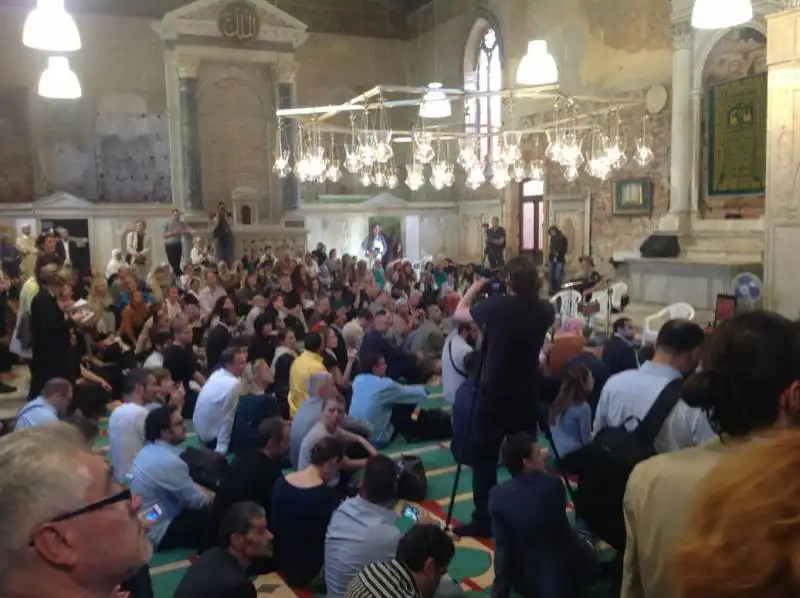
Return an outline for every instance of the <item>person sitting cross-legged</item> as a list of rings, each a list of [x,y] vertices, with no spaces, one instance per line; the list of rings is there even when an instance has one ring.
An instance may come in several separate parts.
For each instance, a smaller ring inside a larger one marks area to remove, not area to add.
[[[260,425],[264,420],[282,415],[275,397],[266,390],[272,386],[273,380],[273,374],[267,362],[261,358],[247,365],[241,379],[241,393],[236,408],[229,449],[231,453],[238,455],[249,452],[255,446],[259,436],[258,431]]]
[[[332,375],[328,372],[319,372],[311,375],[309,382],[309,398],[301,405],[292,421],[290,460],[293,467],[297,468],[302,442],[310,430],[319,422],[324,401],[329,398],[337,398],[336,387]],[[341,427],[368,440],[371,436],[372,428],[368,423],[345,414]]]
[[[492,592],[492,598],[508,598],[513,588],[523,596],[535,596],[539,598],[566,598],[579,595],[582,584],[593,572],[596,562],[593,547],[571,529],[566,513],[566,494],[563,481],[545,470],[545,464],[535,437],[522,431],[506,438],[501,450],[503,460],[513,478],[493,488],[490,494],[489,507],[495,544],[495,580]]]
[[[50,378],[45,384],[39,396],[25,405],[17,414],[14,424],[14,431],[44,425],[56,423],[67,414],[73,398],[73,388],[71,383],[63,378]]]
[[[432,598],[437,595],[443,578],[455,554],[454,542],[440,526],[431,524],[422,524],[413,527],[399,540],[395,557],[390,560],[372,562],[361,570],[353,579],[347,589],[346,598]]]
[[[230,506],[224,511],[219,524],[219,545],[206,551],[187,571],[174,593],[172,598],[200,598],[213,597],[236,598],[257,598],[256,587],[245,572],[254,560],[271,557],[272,551],[272,535],[267,526],[266,514],[262,506],[252,502],[239,502]]]
[[[214,508],[218,522],[226,509],[236,503],[246,501],[253,502],[262,506],[266,513],[270,511],[273,491],[276,481],[283,477],[282,464],[289,446],[289,435],[290,423],[277,416],[262,421],[258,428],[255,446],[237,457],[230,466],[226,468],[221,479],[214,503]]]
[[[347,453],[340,465],[341,471],[347,475],[337,476],[328,481],[330,485],[346,491],[351,472],[362,470],[367,462],[366,458],[377,454],[375,448],[363,437],[348,431],[342,427],[345,417],[345,407],[343,402],[336,397],[330,397],[323,402],[322,409],[317,422],[306,435],[302,441],[298,455],[298,470],[304,469],[308,466],[313,448],[322,439],[328,437],[334,437],[344,443]]]
[[[427,398],[427,388],[421,385],[413,386],[400,384],[387,376],[387,365],[384,356],[378,353],[361,353],[361,373],[355,379],[353,385],[353,395],[349,415],[367,421],[374,428],[371,440],[374,446],[381,448],[388,446],[392,441],[397,431],[407,437],[414,437],[418,422],[413,421],[412,414],[421,402]]]
[[[240,379],[247,365],[247,353],[233,346],[222,351],[220,358],[220,368],[209,377],[198,396],[193,416],[193,420],[198,438],[208,447],[223,455],[227,454],[230,444],[238,401],[241,389]]]
[[[340,495],[337,489],[330,486],[330,482],[339,478],[339,468],[344,457],[344,445],[338,438],[328,436],[316,443],[311,449],[306,468],[278,479],[273,490],[270,517],[270,528],[275,537],[275,563],[290,587],[322,586],[325,545],[325,536],[331,516],[340,503]]]
[[[147,530],[148,536],[156,550],[168,550],[178,548],[196,548],[200,552],[213,544],[214,528],[213,516],[210,507],[214,499],[214,493],[199,487],[192,481],[188,465],[181,459],[179,445],[186,439],[186,432],[183,417],[175,405],[165,405],[149,413],[145,421],[145,438],[147,443],[135,457],[131,469],[131,491],[142,498],[145,511],[157,506],[162,510],[161,518]]]
[[[402,535],[396,524],[398,516],[394,509],[398,489],[396,467],[393,461],[384,455],[379,455],[369,459],[364,472],[361,495],[346,500],[336,510],[329,524],[325,540],[325,579],[328,598],[342,598],[347,592],[348,585],[365,566],[374,561],[390,560],[398,553]],[[434,524],[435,520],[426,512],[421,512],[419,520],[420,525]]]

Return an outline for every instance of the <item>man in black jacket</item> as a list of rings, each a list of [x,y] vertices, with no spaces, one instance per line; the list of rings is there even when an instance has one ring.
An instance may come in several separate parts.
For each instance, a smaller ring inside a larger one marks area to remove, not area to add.
[[[209,332],[206,341],[206,354],[208,370],[210,374],[220,366],[219,361],[223,351],[231,344],[238,320],[236,310],[228,308],[222,310],[219,323]]]
[[[254,559],[272,556],[272,534],[268,531],[266,516],[263,508],[255,503],[241,502],[229,507],[223,514],[219,528],[220,545],[207,551],[191,566],[175,591],[173,598],[204,598],[208,596],[216,596],[228,598],[258,598],[255,586],[247,576],[246,571]]]
[[[568,238],[557,226],[553,225],[548,228],[549,240],[548,246],[549,248],[548,273],[549,291],[551,295],[557,293],[560,289],[565,273],[566,255],[568,252]]]
[[[623,371],[639,368],[636,356],[636,352],[632,344],[635,333],[632,320],[626,317],[621,317],[616,320],[613,325],[613,335],[606,343],[603,349],[602,359],[609,371],[609,376],[617,374]]]

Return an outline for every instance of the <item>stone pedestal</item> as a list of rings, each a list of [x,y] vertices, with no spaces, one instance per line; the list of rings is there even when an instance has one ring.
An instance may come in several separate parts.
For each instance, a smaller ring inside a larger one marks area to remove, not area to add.
[[[797,257],[800,253],[800,186],[797,174],[797,165],[800,161],[800,55],[800,9],[768,15],[767,54],[768,73],[767,156],[765,233],[765,306],[793,319],[800,315],[800,278],[797,274]]]

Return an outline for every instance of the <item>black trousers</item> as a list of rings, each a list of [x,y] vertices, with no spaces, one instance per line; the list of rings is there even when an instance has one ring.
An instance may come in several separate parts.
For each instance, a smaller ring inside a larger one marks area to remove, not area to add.
[[[170,522],[166,532],[156,550],[162,551],[178,549],[196,549],[199,554],[217,544],[217,537],[216,523],[211,508],[206,508],[198,510],[184,510]]]
[[[130,593],[131,598],[154,598],[154,594],[150,574],[149,566],[145,565],[132,577],[121,584],[121,590]]]
[[[484,388],[480,390],[479,402],[473,414],[472,426],[475,431],[475,463],[473,467],[473,496],[475,509],[474,522],[490,531],[491,523],[488,508],[490,491],[497,485],[497,470],[501,446],[506,436],[517,432],[527,432],[536,437],[538,433],[539,408],[535,393],[515,396],[511,391],[496,391],[490,388]]]
[[[181,266],[182,252],[183,248],[182,243],[169,243],[165,244],[165,249],[169,265],[171,266],[176,277],[178,278],[182,275]]]

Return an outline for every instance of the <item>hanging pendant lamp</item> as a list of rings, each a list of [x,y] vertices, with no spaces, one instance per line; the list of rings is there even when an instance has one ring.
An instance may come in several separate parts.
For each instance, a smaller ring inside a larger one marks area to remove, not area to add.
[[[23,35],[23,44],[31,49],[60,53],[73,52],[81,49],[81,40],[77,25],[74,19],[65,9],[63,0],[38,0],[36,8],[29,13],[24,24]]]
[[[420,109],[420,117],[427,119],[438,119],[450,117],[452,113],[450,102],[442,88],[442,83],[435,82],[428,85],[428,92],[424,95]]]
[[[39,81],[38,92],[41,97],[55,99],[76,99],[81,97],[82,92],[79,80],[77,76],[70,68],[69,63],[67,58],[62,56],[55,56],[49,58],[47,69],[42,74]]]
[[[692,26],[697,29],[711,30],[728,28],[738,26],[753,19],[753,9],[751,0],[695,0],[692,16]]]
[[[554,57],[550,54],[545,40],[536,40],[529,42],[527,51],[518,67],[516,80],[518,84],[531,86],[553,84],[558,83],[558,69]]]

